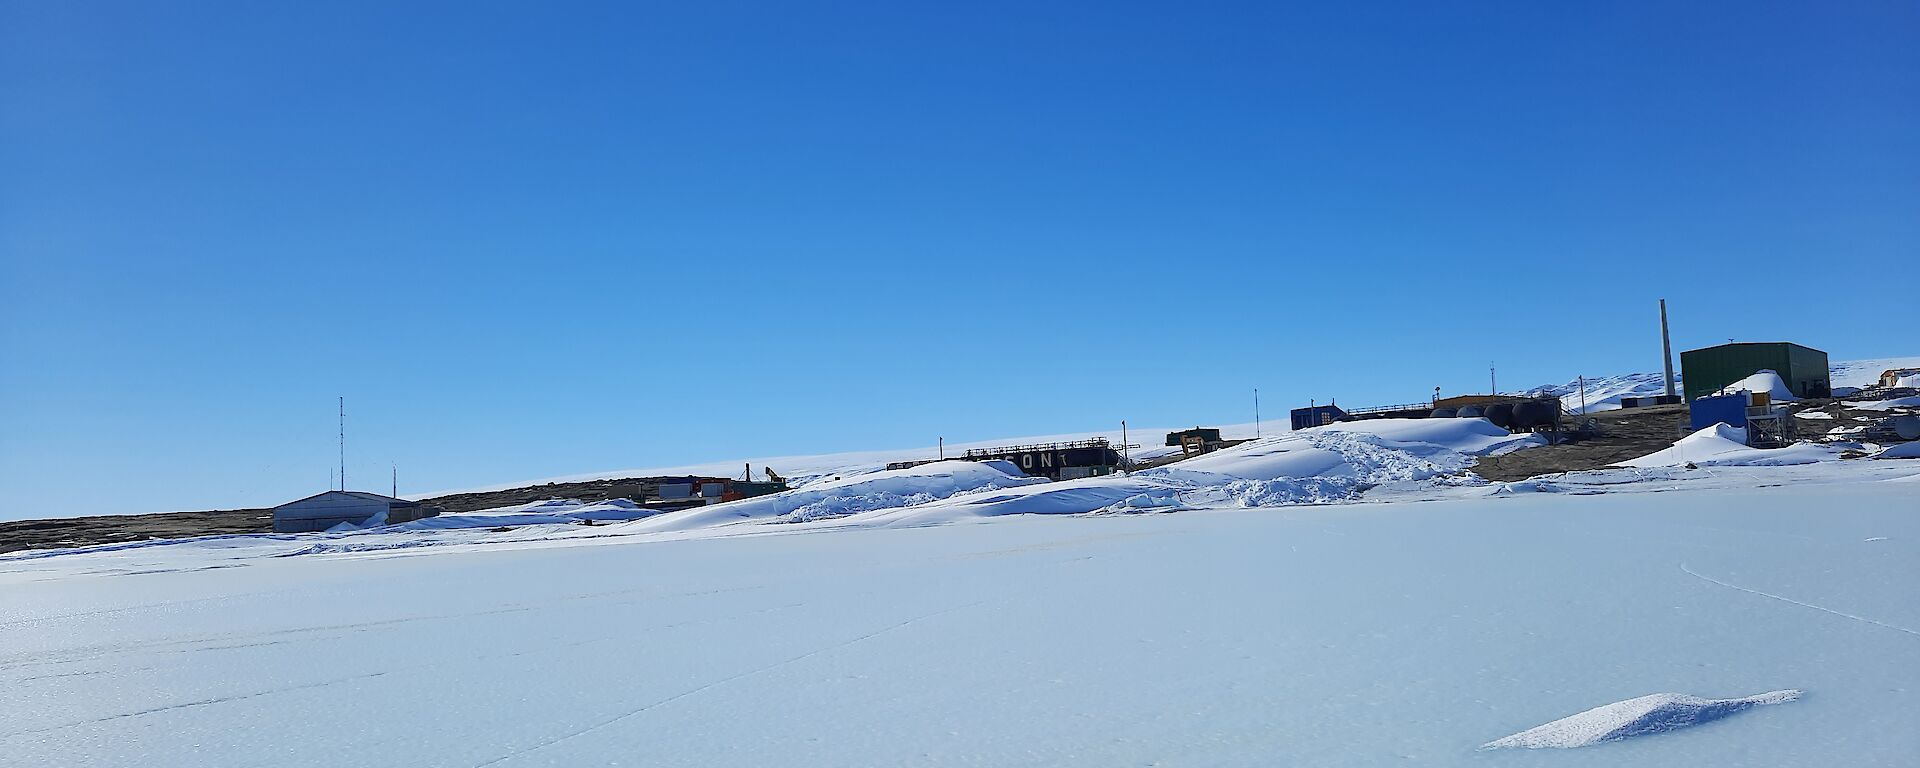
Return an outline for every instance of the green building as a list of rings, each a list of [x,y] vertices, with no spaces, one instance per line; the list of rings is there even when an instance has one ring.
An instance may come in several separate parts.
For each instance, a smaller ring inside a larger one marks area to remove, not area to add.
[[[1681,352],[1681,365],[1685,399],[1689,403],[1763,370],[1776,371],[1796,397],[1829,398],[1831,389],[1827,353],[1787,341],[1763,343],[1731,343]]]

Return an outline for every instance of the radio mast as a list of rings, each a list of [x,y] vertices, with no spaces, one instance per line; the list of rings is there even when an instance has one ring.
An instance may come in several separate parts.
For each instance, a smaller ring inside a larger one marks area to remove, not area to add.
[[[340,490],[346,491],[344,455],[344,396],[339,396],[339,474]]]

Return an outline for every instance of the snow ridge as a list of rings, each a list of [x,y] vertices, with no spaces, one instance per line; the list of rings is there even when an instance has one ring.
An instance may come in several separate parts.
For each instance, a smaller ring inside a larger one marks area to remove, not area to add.
[[[1575,748],[1639,736],[1677,730],[1714,721],[1757,706],[1785,703],[1797,699],[1802,692],[1794,689],[1783,689],[1741,698],[1711,699],[1676,693],[1659,693],[1604,705],[1487,743],[1481,749],[1520,748]]]

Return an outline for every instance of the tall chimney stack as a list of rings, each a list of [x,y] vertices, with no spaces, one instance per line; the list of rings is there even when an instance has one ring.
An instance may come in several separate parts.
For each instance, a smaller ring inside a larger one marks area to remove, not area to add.
[[[1665,393],[1667,397],[1674,397],[1676,392],[1668,323],[1665,300],[1659,299],[1665,376]]]

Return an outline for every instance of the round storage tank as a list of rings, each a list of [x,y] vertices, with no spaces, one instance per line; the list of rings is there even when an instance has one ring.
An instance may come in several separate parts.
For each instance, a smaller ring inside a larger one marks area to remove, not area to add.
[[[1484,416],[1484,410],[1481,406],[1473,405],[1459,407],[1456,412],[1456,416],[1460,418],[1478,418]]]
[[[1496,403],[1486,407],[1484,414],[1487,419],[1496,425],[1504,428],[1513,426],[1514,420],[1514,405],[1510,403]]]
[[[1452,418],[1456,416],[1456,410],[1451,408],[1435,408],[1430,414],[1430,418]]]
[[[1532,400],[1514,404],[1514,412],[1513,421],[1515,427],[1525,429],[1549,425],[1555,422],[1555,413],[1557,409],[1551,401],[1537,400]]]
[[[1920,439],[1920,416],[1908,415],[1894,417],[1892,425],[1896,434],[1903,439],[1910,440]]]

